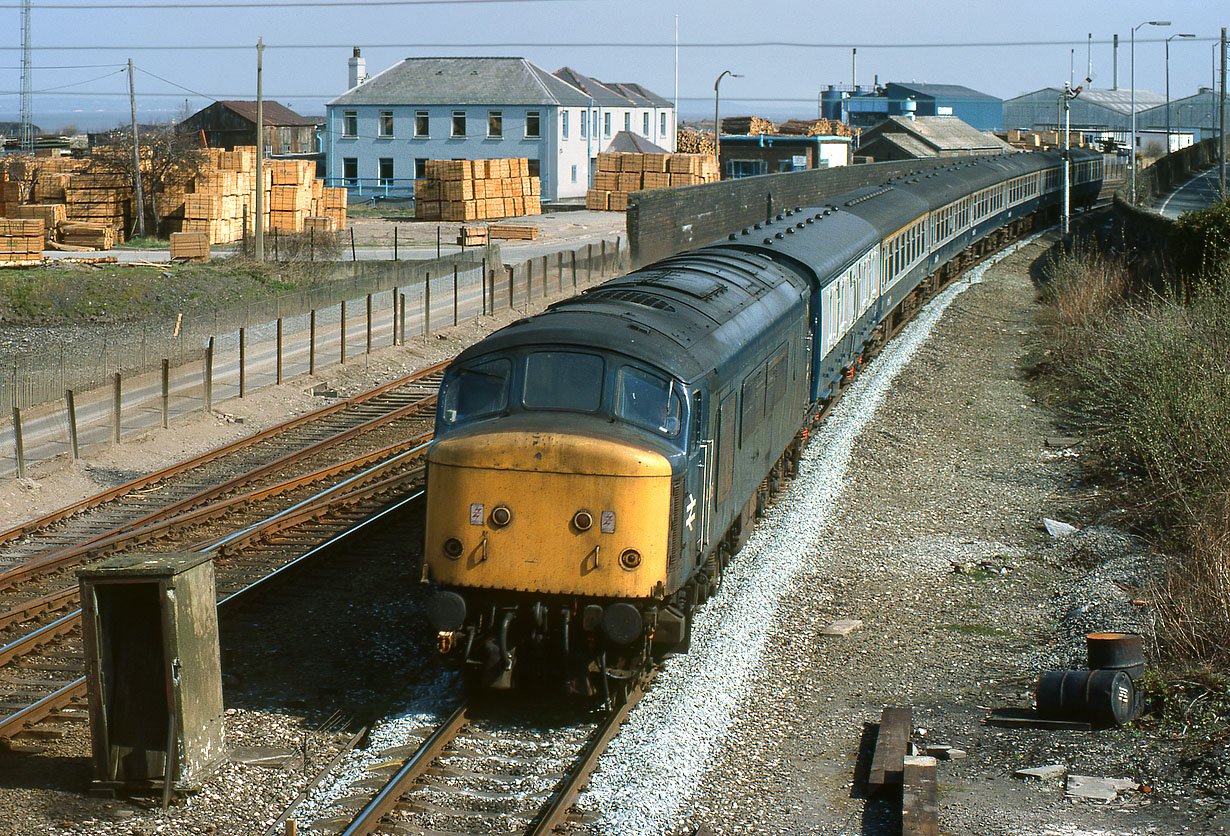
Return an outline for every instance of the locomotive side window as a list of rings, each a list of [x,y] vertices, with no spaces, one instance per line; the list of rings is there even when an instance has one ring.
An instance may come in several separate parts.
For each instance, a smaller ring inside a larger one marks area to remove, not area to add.
[[[767,375],[766,388],[768,404],[779,404],[785,396],[787,381],[787,353],[785,345],[779,347],[769,360],[767,366]]]
[[[618,373],[618,399],[616,409],[617,416],[631,423],[651,429],[670,437],[679,435],[682,417],[682,407],[679,389],[674,383],[645,371],[631,366],[623,366]]]
[[[507,358],[497,358],[460,371],[447,386],[443,394],[443,418],[449,424],[463,423],[502,412],[507,407],[511,364]]]
[[[560,351],[538,351],[527,357],[523,400],[525,407],[533,409],[552,409],[592,413],[599,408],[602,394],[603,362],[602,357],[584,353]]]

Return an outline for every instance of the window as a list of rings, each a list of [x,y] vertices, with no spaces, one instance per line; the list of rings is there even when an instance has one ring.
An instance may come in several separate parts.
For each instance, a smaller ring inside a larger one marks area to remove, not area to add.
[[[560,110],[561,120],[561,137],[565,140],[569,138],[569,112],[566,110]]]
[[[660,132],[661,136],[665,137],[667,133],[668,127],[667,120],[668,114],[664,112],[660,114]]]
[[[647,112],[643,114],[643,121],[642,134],[648,137],[650,133],[650,114]]]
[[[528,111],[526,117],[525,137],[530,138],[539,138],[541,135],[541,115],[539,111]]]
[[[462,423],[503,412],[507,405],[511,363],[508,359],[496,358],[463,370],[446,383],[442,397],[442,416],[445,422],[451,424]]]
[[[394,135],[394,117],[392,111],[381,111],[380,114],[378,129],[378,135],[382,138],[392,138]]]
[[[357,158],[343,158],[343,176],[347,186],[352,186],[357,184],[358,172]]]
[[[540,177],[540,161],[537,159],[527,159],[528,176],[533,177]]]
[[[357,112],[353,111],[345,111],[343,119],[343,135],[346,137],[357,137],[358,133],[357,121]]]
[[[607,112],[603,114],[604,118],[604,132],[605,136],[610,137],[611,135],[611,114]]]
[[[574,164],[571,167],[571,183],[577,183],[578,173],[578,166]]]
[[[631,131],[631,112],[625,112],[624,116],[624,120],[623,131]]]
[[[414,177],[417,179],[422,179],[426,178],[426,168],[427,158],[416,158],[414,162]]]
[[[526,362],[523,401],[527,409],[554,409],[581,412],[592,412],[600,408],[604,367],[602,358],[595,355],[565,351],[541,351],[530,354]]]
[[[455,138],[464,138],[466,135],[466,115],[464,111],[454,111],[452,117],[451,136]]]
[[[502,127],[502,111],[489,111],[487,121],[487,137],[494,139],[502,138],[503,134]]]
[[[392,185],[392,181],[394,177],[394,160],[391,158],[379,158],[379,175],[382,185],[388,186]]]
[[[429,137],[430,133],[430,120],[428,111],[417,111],[415,114],[414,129],[414,136],[424,138]]]
[[[624,365],[620,370],[618,377],[618,396],[616,411],[618,417],[632,423],[658,432],[673,438],[679,433],[682,415],[680,392],[673,383],[643,370]]]
[[[582,110],[580,116],[580,137],[583,139],[587,138],[588,110]]]

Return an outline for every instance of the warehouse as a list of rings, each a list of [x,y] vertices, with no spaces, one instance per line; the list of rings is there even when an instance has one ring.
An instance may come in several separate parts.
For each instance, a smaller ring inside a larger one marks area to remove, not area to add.
[[[932,157],[959,156],[1014,153],[1016,149],[989,132],[978,131],[961,120],[950,116],[919,116],[912,119],[900,116],[892,116],[886,121],[862,134],[856,154],[871,161],[905,160]]]
[[[1084,132],[1110,136],[1126,148],[1131,129],[1132,91],[1125,89],[1092,89],[1082,91],[1070,104],[1070,129],[1074,132]],[[1049,87],[1006,100],[1003,105],[1003,125],[1005,130],[1024,130],[1031,131],[1062,130],[1062,89]],[[1141,112],[1164,105],[1166,96],[1138,89],[1135,93],[1135,104],[1139,127]]]

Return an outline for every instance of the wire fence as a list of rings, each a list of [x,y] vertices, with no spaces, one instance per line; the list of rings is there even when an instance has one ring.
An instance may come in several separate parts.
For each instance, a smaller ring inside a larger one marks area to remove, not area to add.
[[[93,447],[117,442],[125,435],[163,426],[183,414],[214,410],[214,404],[336,364],[351,362],[370,352],[509,309],[527,310],[538,301],[571,293],[621,272],[627,259],[618,238],[508,264],[499,261],[499,248],[482,249],[430,262],[359,262],[346,286],[332,285],[179,321],[168,335],[151,326],[123,340],[109,338],[87,348],[70,347],[50,358],[24,358],[9,369],[11,385],[5,390],[11,419],[3,432],[12,441],[0,462],[0,475],[24,476],[29,465],[63,455],[80,456]]]

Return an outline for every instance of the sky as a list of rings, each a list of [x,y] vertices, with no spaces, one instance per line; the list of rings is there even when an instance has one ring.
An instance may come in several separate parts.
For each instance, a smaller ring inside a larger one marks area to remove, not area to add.
[[[738,0],[403,0],[392,2],[328,0],[273,0],[253,5],[229,0],[35,0],[31,18],[33,121],[47,132],[75,123],[81,130],[106,128],[128,121],[126,61],[133,59],[139,121],[162,121],[198,110],[216,99],[255,98],[256,39],[265,39],[263,94],[304,115],[322,115],[325,101],[345,91],[351,47],[360,46],[371,75],[407,57],[429,55],[496,55],[525,57],[551,72],[567,65],[601,80],[640,83],[669,99],[676,96],[675,24],[678,17],[678,94],[681,119],[713,117],[713,82],[725,69],[741,76],[721,82],[722,115],[762,115],[772,119],[815,117],[818,92],[829,83],[850,84],[852,49],[857,49],[856,82],[868,86],[873,80],[961,84],[1004,99],[1069,80],[1083,81],[1091,54],[1094,88],[1112,87],[1112,36],[1119,33],[1119,87],[1129,87],[1129,37],[1132,27],[1150,20],[1170,20],[1171,26],[1144,25],[1136,31],[1136,88],[1165,93],[1164,37],[1182,33],[1198,36],[1170,41],[1170,91],[1176,99],[1211,85],[1215,42],[1223,25],[1230,25],[1229,6],[1209,0],[1121,0],[970,3],[966,0],[865,0],[856,4],[796,2],[775,6]],[[0,0],[0,122],[19,119],[21,0]]]

